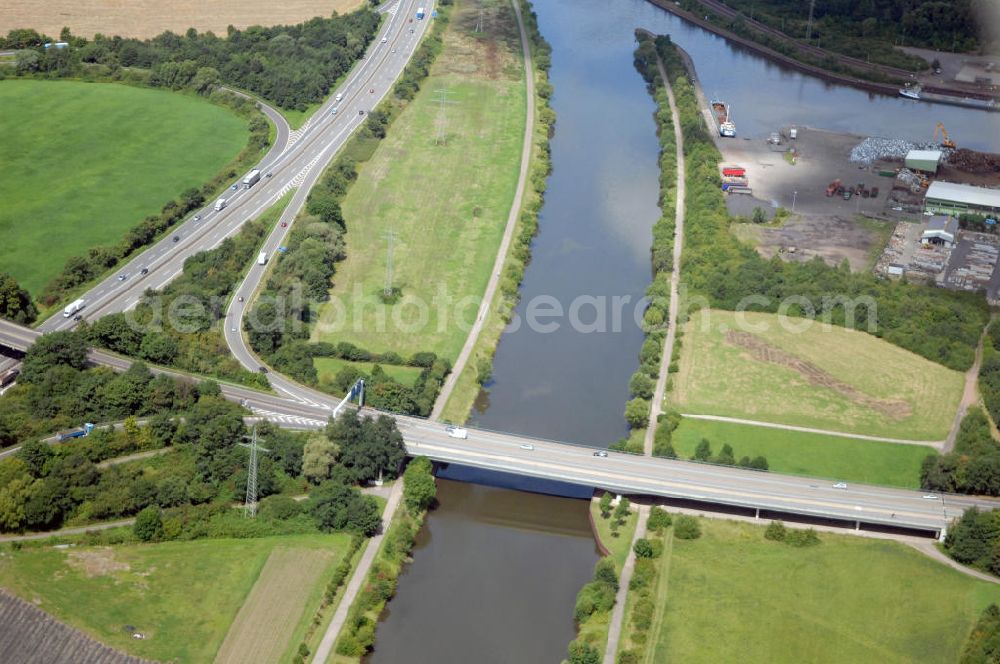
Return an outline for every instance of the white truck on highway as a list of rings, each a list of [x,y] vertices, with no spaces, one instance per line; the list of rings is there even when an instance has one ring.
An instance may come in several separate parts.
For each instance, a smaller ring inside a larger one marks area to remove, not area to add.
[[[258,169],[253,169],[243,180],[243,184],[246,189],[248,189],[258,182],[261,177],[261,171]]]
[[[68,305],[64,308],[63,315],[65,318],[69,318],[84,308],[85,303],[85,299],[78,299]]]
[[[265,251],[261,251],[258,257],[257,261],[259,265],[265,265],[267,262],[267,252]]]
[[[225,198],[221,198],[216,201],[214,208],[215,211],[221,211],[226,207],[227,201]]]

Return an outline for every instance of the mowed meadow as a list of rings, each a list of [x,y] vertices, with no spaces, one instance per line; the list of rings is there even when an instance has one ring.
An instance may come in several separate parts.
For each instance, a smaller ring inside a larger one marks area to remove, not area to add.
[[[1000,585],[974,579],[898,542],[820,533],[818,545],[801,548],[763,538],[765,527],[716,519],[700,519],[702,536],[695,540],[674,539],[657,561],[661,581],[654,595],[660,617],[649,633],[642,662],[683,662],[692,664],[726,662],[782,664],[802,662],[948,664],[958,661],[961,648],[982,610],[992,602],[1000,602]]]
[[[4,166],[4,177],[0,179],[0,235],[0,266],[36,296],[48,281],[61,271],[68,258],[85,254],[90,247],[115,243],[147,216],[159,213],[163,205],[187,188],[199,187],[214,176],[244,148],[248,133],[245,122],[227,110],[200,99],[170,92],[117,85],[62,81],[8,80],[0,82],[0,161]]]
[[[73,34],[89,38],[96,34],[145,38],[156,36],[168,30],[180,34],[192,27],[200,32],[211,31],[224,37],[229,25],[241,28],[256,25],[294,24],[316,16],[328,17],[335,11],[342,14],[359,8],[366,0],[285,0],[278,2],[263,0],[215,0],[211,3],[187,0],[70,0],[5,0],[0,6],[0,34],[16,28],[31,28],[56,38],[63,27],[69,27]]]
[[[5,552],[0,558],[0,585],[49,613],[108,645],[141,657],[162,661],[209,662],[215,658],[232,627],[235,632],[225,648],[225,657],[242,652],[241,648],[266,638],[274,662],[291,646],[293,638],[305,631],[301,623],[310,618],[328,579],[349,548],[350,534],[334,534],[238,539],[224,539],[110,547],[34,548]],[[142,640],[132,639],[132,630],[145,634]]]
[[[394,122],[368,162],[362,166],[342,205],[346,226],[347,258],[337,269],[331,294],[333,302],[322,308],[313,341],[347,341],[373,352],[394,351],[405,357],[419,351],[431,351],[454,362],[463,344],[490,276],[517,184],[526,111],[525,85],[516,24],[510,5],[498,5],[491,14],[488,32],[474,33],[479,11],[468,3],[457,6],[444,37],[444,47],[418,94]],[[386,283],[389,235],[393,234],[392,285],[402,293],[397,304],[383,304],[380,297]],[[440,308],[434,304],[442,292],[451,301]]]
[[[681,357],[671,399],[680,412],[726,416],[845,432],[934,442],[946,438],[963,390],[963,375],[866,333],[814,322],[802,331],[794,329],[810,322],[771,314],[709,310],[695,314],[685,327]]]

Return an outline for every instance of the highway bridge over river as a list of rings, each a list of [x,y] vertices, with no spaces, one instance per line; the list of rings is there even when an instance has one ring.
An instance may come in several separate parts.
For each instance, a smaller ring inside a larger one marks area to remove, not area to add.
[[[979,497],[933,494],[914,490],[854,484],[838,489],[833,481],[731,467],[610,452],[607,457],[595,456],[593,447],[470,428],[466,440],[449,436],[443,424],[419,418],[386,413],[396,419],[410,455],[424,455],[436,461],[610,490],[624,494],[642,495],[744,509],[775,519],[788,515],[835,521],[849,528],[869,527],[910,529],[941,537],[948,524],[972,505],[984,509],[1000,508],[1000,500]],[[317,428],[325,425],[338,402],[336,398],[282,378],[281,395],[222,383],[222,393],[229,399],[240,402],[256,414],[289,428]],[[0,346],[25,352],[42,333],[7,321],[0,320]],[[128,368],[132,361],[105,351],[91,350],[90,362],[122,371]],[[154,367],[152,371],[188,379],[196,378],[181,372]]]

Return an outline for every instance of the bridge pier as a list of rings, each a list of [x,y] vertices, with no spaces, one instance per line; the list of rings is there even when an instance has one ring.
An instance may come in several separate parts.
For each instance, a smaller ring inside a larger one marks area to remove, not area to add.
[[[855,529],[856,531],[860,531],[860,521],[858,520],[856,520],[855,525]]]
[[[760,518],[760,510],[759,508],[755,508],[755,520],[759,520]]]

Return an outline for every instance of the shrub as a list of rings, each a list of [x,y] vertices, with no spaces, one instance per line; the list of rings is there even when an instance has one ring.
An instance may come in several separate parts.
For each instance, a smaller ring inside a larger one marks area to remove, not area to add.
[[[659,554],[663,552],[663,546],[662,542],[651,540],[641,537],[632,545],[632,549],[635,553],[636,558],[656,558]],[[657,544],[660,544],[659,551],[657,551]]]
[[[780,521],[772,521],[767,527],[764,534],[765,539],[776,541],[785,541],[787,533],[787,530],[784,524]]]
[[[633,651],[619,651],[616,661],[616,664],[639,664],[639,657],[637,653]]]
[[[161,538],[163,534],[163,523],[160,508],[156,506],[148,506],[139,512],[133,525],[133,532],[138,539],[145,542],[153,541]]]
[[[283,495],[273,495],[265,498],[259,503],[259,514],[261,518],[276,520],[286,520],[295,517],[302,513],[302,505],[291,497]]]
[[[803,547],[816,545],[820,543],[817,533],[813,528],[802,530],[788,530],[784,541],[788,544],[797,547]]]
[[[587,643],[579,641],[574,641],[569,644],[568,651],[569,655],[568,664],[600,664],[601,660],[601,655],[595,647]]]
[[[608,584],[595,581],[591,581],[583,586],[577,596],[574,612],[575,619],[579,622],[584,622],[595,613],[608,611],[614,606],[615,590]]]
[[[701,536],[701,532],[699,520],[693,516],[685,515],[679,515],[674,524],[674,534],[678,539],[691,540],[697,539]]]
[[[606,491],[601,497],[599,501],[599,507],[602,518],[606,519],[610,517],[611,513],[612,494]]]
[[[604,583],[612,587],[616,590],[618,589],[618,577],[613,560],[609,557],[603,557],[597,563],[595,567],[594,580],[598,582]]]
[[[665,528],[669,527],[672,523],[672,519],[669,513],[661,507],[652,506],[647,522],[647,527],[651,532],[660,533]]]

